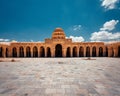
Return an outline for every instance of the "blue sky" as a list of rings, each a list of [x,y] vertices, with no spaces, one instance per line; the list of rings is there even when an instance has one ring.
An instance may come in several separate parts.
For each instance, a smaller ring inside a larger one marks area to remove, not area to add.
[[[45,38],[51,38],[52,33],[56,27],[60,27],[63,28],[66,34],[66,37],[71,38],[75,41],[120,41],[120,1],[118,0],[0,0],[0,41],[11,41],[13,40],[25,42],[23,41],[44,41]]]

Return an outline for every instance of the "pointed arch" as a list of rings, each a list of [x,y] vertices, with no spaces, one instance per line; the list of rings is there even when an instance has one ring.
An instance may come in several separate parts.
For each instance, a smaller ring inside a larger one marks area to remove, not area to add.
[[[57,44],[55,47],[55,57],[62,57],[62,45],[61,44]]]
[[[95,45],[92,49],[92,57],[96,57],[96,48]]]
[[[19,49],[19,57],[24,57],[24,48],[21,46]]]
[[[8,48],[6,48],[6,52],[5,53],[6,57],[9,57],[9,53]]]
[[[70,47],[68,47],[66,53],[66,57],[70,57],[71,56]]]
[[[118,46],[118,57],[120,57],[120,46]]]
[[[79,49],[79,57],[84,57],[84,48],[81,46]]]
[[[101,46],[99,49],[99,57],[103,57],[103,48]]]
[[[73,57],[77,57],[77,47],[73,47]]]
[[[38,57],[38,49],[35,45],[33,48],[33,57]]]
[[[3,57],[3,47],[0,47],[0,57]]]
[[[88,47],[90,46],[86,47],[86,57],[90,57],[90,47]]]
[[[45,50],[43,46],[41,47],[40,48],[40,57],[45,57]]]
[[[51,51],[50,47],[47,47],[47,57],[51,57]]]
[[[31,50],[29,46],[27,46],[26,49],[26,57],[31,57]]]
[[[108,57],[108,47],[106,47],[106,57]]]
[[[114,50],[112,46],[111,51],[111,57],[114,57]]]
[[[12,57],[17,57],[17,49],[18,48],[14,47],[12,49]]]

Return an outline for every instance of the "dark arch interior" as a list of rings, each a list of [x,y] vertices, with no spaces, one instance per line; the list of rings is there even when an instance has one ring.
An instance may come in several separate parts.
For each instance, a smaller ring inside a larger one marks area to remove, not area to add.
[[[62,57],[62,45],[58,44],[57,44],[55,48],[55,57]]]
[[[99,49],[99,57],[102,57],[103,55],[103,48],[101,46]]]
[[[92,50],[92,57],[96,57],[96,47],[93,47]]]
[[[41,47],[40,50],[41,57],[45,57],[45,51],[44,47]]]
[[[77,57],[77,48],[75,46],[73,49],[73,57]]]
[[[19,48],[19,53],[20,57],[24,57],[24,48],[22,47]]]
[[[120,45],[118,48],[118,57],[120,57]]]
[[[6,54],[5,52],[7,58],[9,56],[8,53],[8,48],[6,48]]]
[[[83,47],[80,47],[79,52],[79,57],[83,57],[84,55],[84,51]]]
[[[87,47],[86,50],[86,57],[90,57],[90,47]]]
[[[12,50],[12,55],[13,57],[17,57],[17,49],[14,47]]]
[[[33,50],[33,57],[38,57],[38,51],[37,47],[34,47]]]
[[[66,57],[70,57],[70,47],[68,47],[66,53]]]
[[[31,57],[31,54],[30,47],[27,47],[26,50],[26,57]]]
[[[47,49],[47,57],[51,57],[51,51],[49,47]]]
[[[108,48],[106,46],[106,57],[108,57]]]
[[[0,57],[3,57],[3,49],[4,48],[0,47]]]

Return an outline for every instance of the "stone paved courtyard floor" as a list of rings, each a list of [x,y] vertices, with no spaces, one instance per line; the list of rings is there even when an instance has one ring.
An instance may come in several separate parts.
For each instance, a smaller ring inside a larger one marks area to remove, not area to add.
[[[92,58],[92,60],[88,60],[85,58],[15,58],[16,62],[10,62],[12,58],[4,59],[0,59],[1,60],[0,65],[0,96],[120,96],[120,58],[107,58],[103,57],[105,58]]]

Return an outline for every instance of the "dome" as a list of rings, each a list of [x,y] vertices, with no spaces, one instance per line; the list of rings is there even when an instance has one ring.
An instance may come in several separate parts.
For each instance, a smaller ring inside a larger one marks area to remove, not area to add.
[[[66,37],[64,32],[62,28],[56,28],[53,33],[52,35],[52,39],[65,39],[65,37]]]

